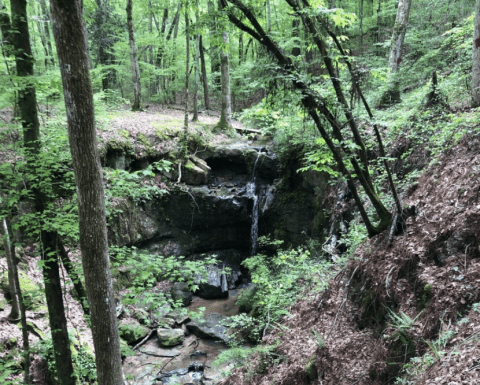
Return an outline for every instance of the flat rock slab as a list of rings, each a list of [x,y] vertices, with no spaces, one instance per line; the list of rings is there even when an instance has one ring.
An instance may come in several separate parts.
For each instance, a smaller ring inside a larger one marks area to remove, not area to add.
[[[149,355],[159,357],[176,357],[180,355],[181,353],[178,349],[174,348],[166,349],[167,348],[162,348],[157,346],[149,345],[150,346],[146,346],[139,349],[140,352]]]
[[[202,318],[193,320],[187,324],[187,328],[194,334],[199,337],[203,338],[207,338],[227,342],[229,338],[227,334],[228,329],[224,326],[219,323],[226,318],[228,318],[217,313],[212,313]]]

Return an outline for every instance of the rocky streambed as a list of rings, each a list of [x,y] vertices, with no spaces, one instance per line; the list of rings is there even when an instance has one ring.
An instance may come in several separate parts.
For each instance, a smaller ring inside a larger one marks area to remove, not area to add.
[[[213,364],[219,354],[229,348],[226,343],[231,331],[221,324],[222,320],[239,313],[239,308],[236,302],[243,288],[229,290],[227,299],[205,299],[194,295],[188,309],[194,311],[205,307],[203,316],[193,319],[177,311],[165,315],[165,323],[159,326],[153,332],[145,343],[135,350],[135,355],[125,358],[123,366],[125,375],[130,384],[144,385],[181,384],[214,384],[221,376],[221,372],[229,368],[228,364],[218,367]]]

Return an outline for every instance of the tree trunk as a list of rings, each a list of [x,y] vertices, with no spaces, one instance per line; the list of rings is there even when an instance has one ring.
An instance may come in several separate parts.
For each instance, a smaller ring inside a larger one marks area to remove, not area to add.
[[[244,48],[243,33],[244,32],[240,31],[239,36],[238,44],[239,52],[238,51],[239,56],[238,65],[240,66],[243,62],[243,52]]]
[[[92,330],[96,359],[98,385],[123,385],[123,378],[115,303],[110,271],[107,236],[102,172],[97,148],[93,99],[93,95],[88,64],[87,48],[84,37],[80,0],[69,1],[51,0],[51,12],[54,23],[54,33],[61,70],[67,119],[70,147],[78,194],[79,214],[80,246],[88,300],[90,306]]]
[[[135,39],[133,20],[132,13],[132,0],[127,0],[126,12],[127,14],[127,24],[129,39],[130,53],[132,69],[132,74],[134,97],[134,101],[132,105],[132,111],[142,111],[141,102],[141,87],[140,76]]]
[[[210,55],[211,71],[211,78],[215,88],[220,84],[221,80],[217,73],[220,72],[220,62],[218,53],[218,46],[214,42],[217,36],[217,22],[215,14],[215,6],[212,0],[208,0],[208,11],[209,15],[214,15],[209,19],[211,20],[210,29],[210,47],[209,51]]]
[[[360,17],[359,26],[360,45],[360,52],[362,52],[363,38],[363,28],[364,10],[364,0],[360,0],[359,9],[359,19]]]
[[[221,115],[220,120],[217,126],[223,129],[231,128],[231,93],[230,84],[229,67],[228,44],[228,36],[225,30],[222,35],[224,43],[224,46],[221,51],[221,83],[222,89],[221,111]]]
[[[184,136],[186,141],[188,135],[188,113],[189,91],[189,74],[190,44],[189,27],[188,4],[188,0],[186,0],[185,9],[185,25],[186,47],[186,61],[185,84],[185,102],[184,125]]]
[[[39,1],[42,12],[44,26],[45,40],[49,57],[48,58],[49,63],[53,67],[55,67],[55,62],[53,54],[53,49],[51,39],[50,28],[49,24],[50,20],[50,15],[45,0],[41,0]]]
[[[475,10],[474,33],[473,41],[472,80],[472,108],[480,107],[480,0],[477,0]]]
[[[199,71],[200,63],[200,56],[200,33],[197,32],[195,40],[195,67],[194,65],[195,81],[194,87],[193,104],[194,110],[193,121],[199,121],[198,114],[198,93],[200,82],[200,69]],[[198,0],[196,0],[196,22],[199,23],[199,4]]]
[[[204,93],[205,107],[208,111],[209,110],[211,109],[209,96],[208,87],[208,82],[206,68],[204,53],[203,41],[202,40],[202,35],[200,35],[199,44],[200,56],[201,66],[202,78]]]
[[[15,51],[15,58],[17,69],[17,75],[28,79],[23,89],[19,90],[19,97],[18,101],[22,122],[28,172],[34,175],[37,169],[37,158],[40,152],[40,137],[35,88],[34,84],[30,79],[34,74],[34,60],[31,49],[29,36],[26,0],[11,0],[12,28],[14,32],[12,40]],[[48,311],[58,377],[61,383],[75,385],[75,380],[63,301],[63,295],[60,283],[56,249],[56,234],[42,229],[40,236],[44,264],[43,273]],[[32,188],[33,192],[36,211],[42,214],[46,209],[50,199],[46,194],[37,188]]]
[[[3,233],[4,241],[4,248],[7,261],[8,272],[9,288],[11,295],[11,310],[9,318],[12,322],[17,322],[20,318],[20,310],[19,289],[16,285],[15,278],[16,271],[15,252],[15,248],[14,243],[10,236],[7,225],[7,219],[3,218],[2,221],[2,230],[0,233]]]
[[[26,314],[26,310],[20,286],[17,267],[15,257],[14,242],[12,238],[13,233],[9,219],[4,218],[2,221],[2,225],[5,238],[5,252],[10,254],[13,258],[13,263],[11,272],[16,290],[15,294],[18,298],[21,317],[22,332],[24,361],[24,384],[30,384],[30,349],[29,345],[27,321]],[[0,11],[2,7],[2,5],[0,1]]]
[[[391,45],[389,59],[389,65],[391,69],[394,73],[398,71],[399,66],[402,60],[402,54],[407,26],[410,8],[412,0],[399,0],[398,8],[391,41]]]

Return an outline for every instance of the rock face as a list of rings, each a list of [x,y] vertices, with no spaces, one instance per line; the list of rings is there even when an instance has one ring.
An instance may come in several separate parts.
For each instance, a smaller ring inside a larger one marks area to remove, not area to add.
[[[204,319],[197,319],[193,320],[187,324],[187,328],[194,334],[199,337],[203,338],[207,338],[216,340],[220,340],[224,342],[228,341],[227,329],[225,326],[221,325],[221,321],[228,318],[217,313],[212,313],[207,315]]]
[[[182,329],[162,329],[158,328],[157,331],[158,342],[160,346],[174,346],[179,345],[183,343],[184,335],[184,333]]]
[[[171,295],[173,300],[176,301],[181,301],[184,307],[188,306],[191,302],[193,297],[191,293],[187,284],[183,282],[175,282],[171,290]]]
[[[206,282],[199,284],[199,289],[197,294],[201,297],[207,299],[219,299],[228,297],[228,288],[227,279],[225,274],[221,272],[221,268],[217,266],[207,266],[206,269]]]

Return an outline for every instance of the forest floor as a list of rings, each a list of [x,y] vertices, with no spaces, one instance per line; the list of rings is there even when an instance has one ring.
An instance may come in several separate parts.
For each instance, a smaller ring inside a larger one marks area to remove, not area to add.
[[[182,110],[174,108],[163,108],[152,104],[147,111],[133,113],[128,110],[111,112],[108,117],[102,116],[98,122],[98,135],[102,144],[117,138],[125,139],[126,131],[130,140],[137,144],[139,136],[154,134],[159,127],[174,131],[183,130],[184,114]],[[31,347],[37,345],[41,339],[48,338],[50,329],[48,319],[46,304],[43,292],[43,276],[38,266],[41,261],[40,251],[35,243],[23,248],[17,248],[17,255],[22,256],[20,271],[38,304],[34,309],[27,311],[27,320],[30,324],[29,342]],[[71,333],[78,342],[78,346],[85,343],[93,349],[93,342],[91,332],[84,317],[82,308],[77,300],[73,296],[73,284],[62,266],[61,268],[62,285],[65,289],[64,296],[68,328]],[[20,324],[11,323],[8,318],[11,308],[5,299],[3,293],[0,289],[0,359],[16,360],[16,367],[20,368],[21,358],[20,351],[22,347],[22,335]],[[35,383],[41,385],[47,384],[47,370],[45,361],[38,354],[34,353],[30,369]],[[203,127],[207,126],[212,127],[218,122],[219,117],[213,114],[199,114],[199,122],[191,123],[193,114],[189,113],[189,120],[191,129],[201,132]],[[232,138],[221,132],[209,137],[209,142],[231,142]],[[0,164],[14,159],[17,155],[11,151],[2,151],[0,155]],[[7,268],[6,258],[0,258],[1,277],[6,276]],[[78,249],[74,249],[69,252],[69,257],[78,262],[80,257]],[[239,121],[233,121],[232,126],[237,130],[245,128]],[[8,111],[2,111],[0,115],[5,119],[12,116]],[[7,379],[21,378],[22,374],[11,376]],[[139,149],[141,155],[142,148],[140,144],[135,150]],[[238,135],[237,140],[244,140]],[[19,139],[15,134],[13,140]]]
[[[440,157],[409,190],[403,200],[404,206],[415,206],[415,215],[408,218],[404,231],[393,238],[393,244],[388,248],[388,235],[380,234],[357,249],[354,259],[330,282],[329,289],[320,294],[310,293],[307,287],[303,300],[296,303],[281,323],[283,327],[271,330],[263,338],[264,344],[277,345],[271,356],[258,354],[249,365],[235,370],[230,377],[221,381],[220,385],[281,385],[320,384],[324,385],[357,384],[471,384],[480,383],[480,252],[479,248],[480,228],[480,141],[478,137],[465,137],[460,143]]]

